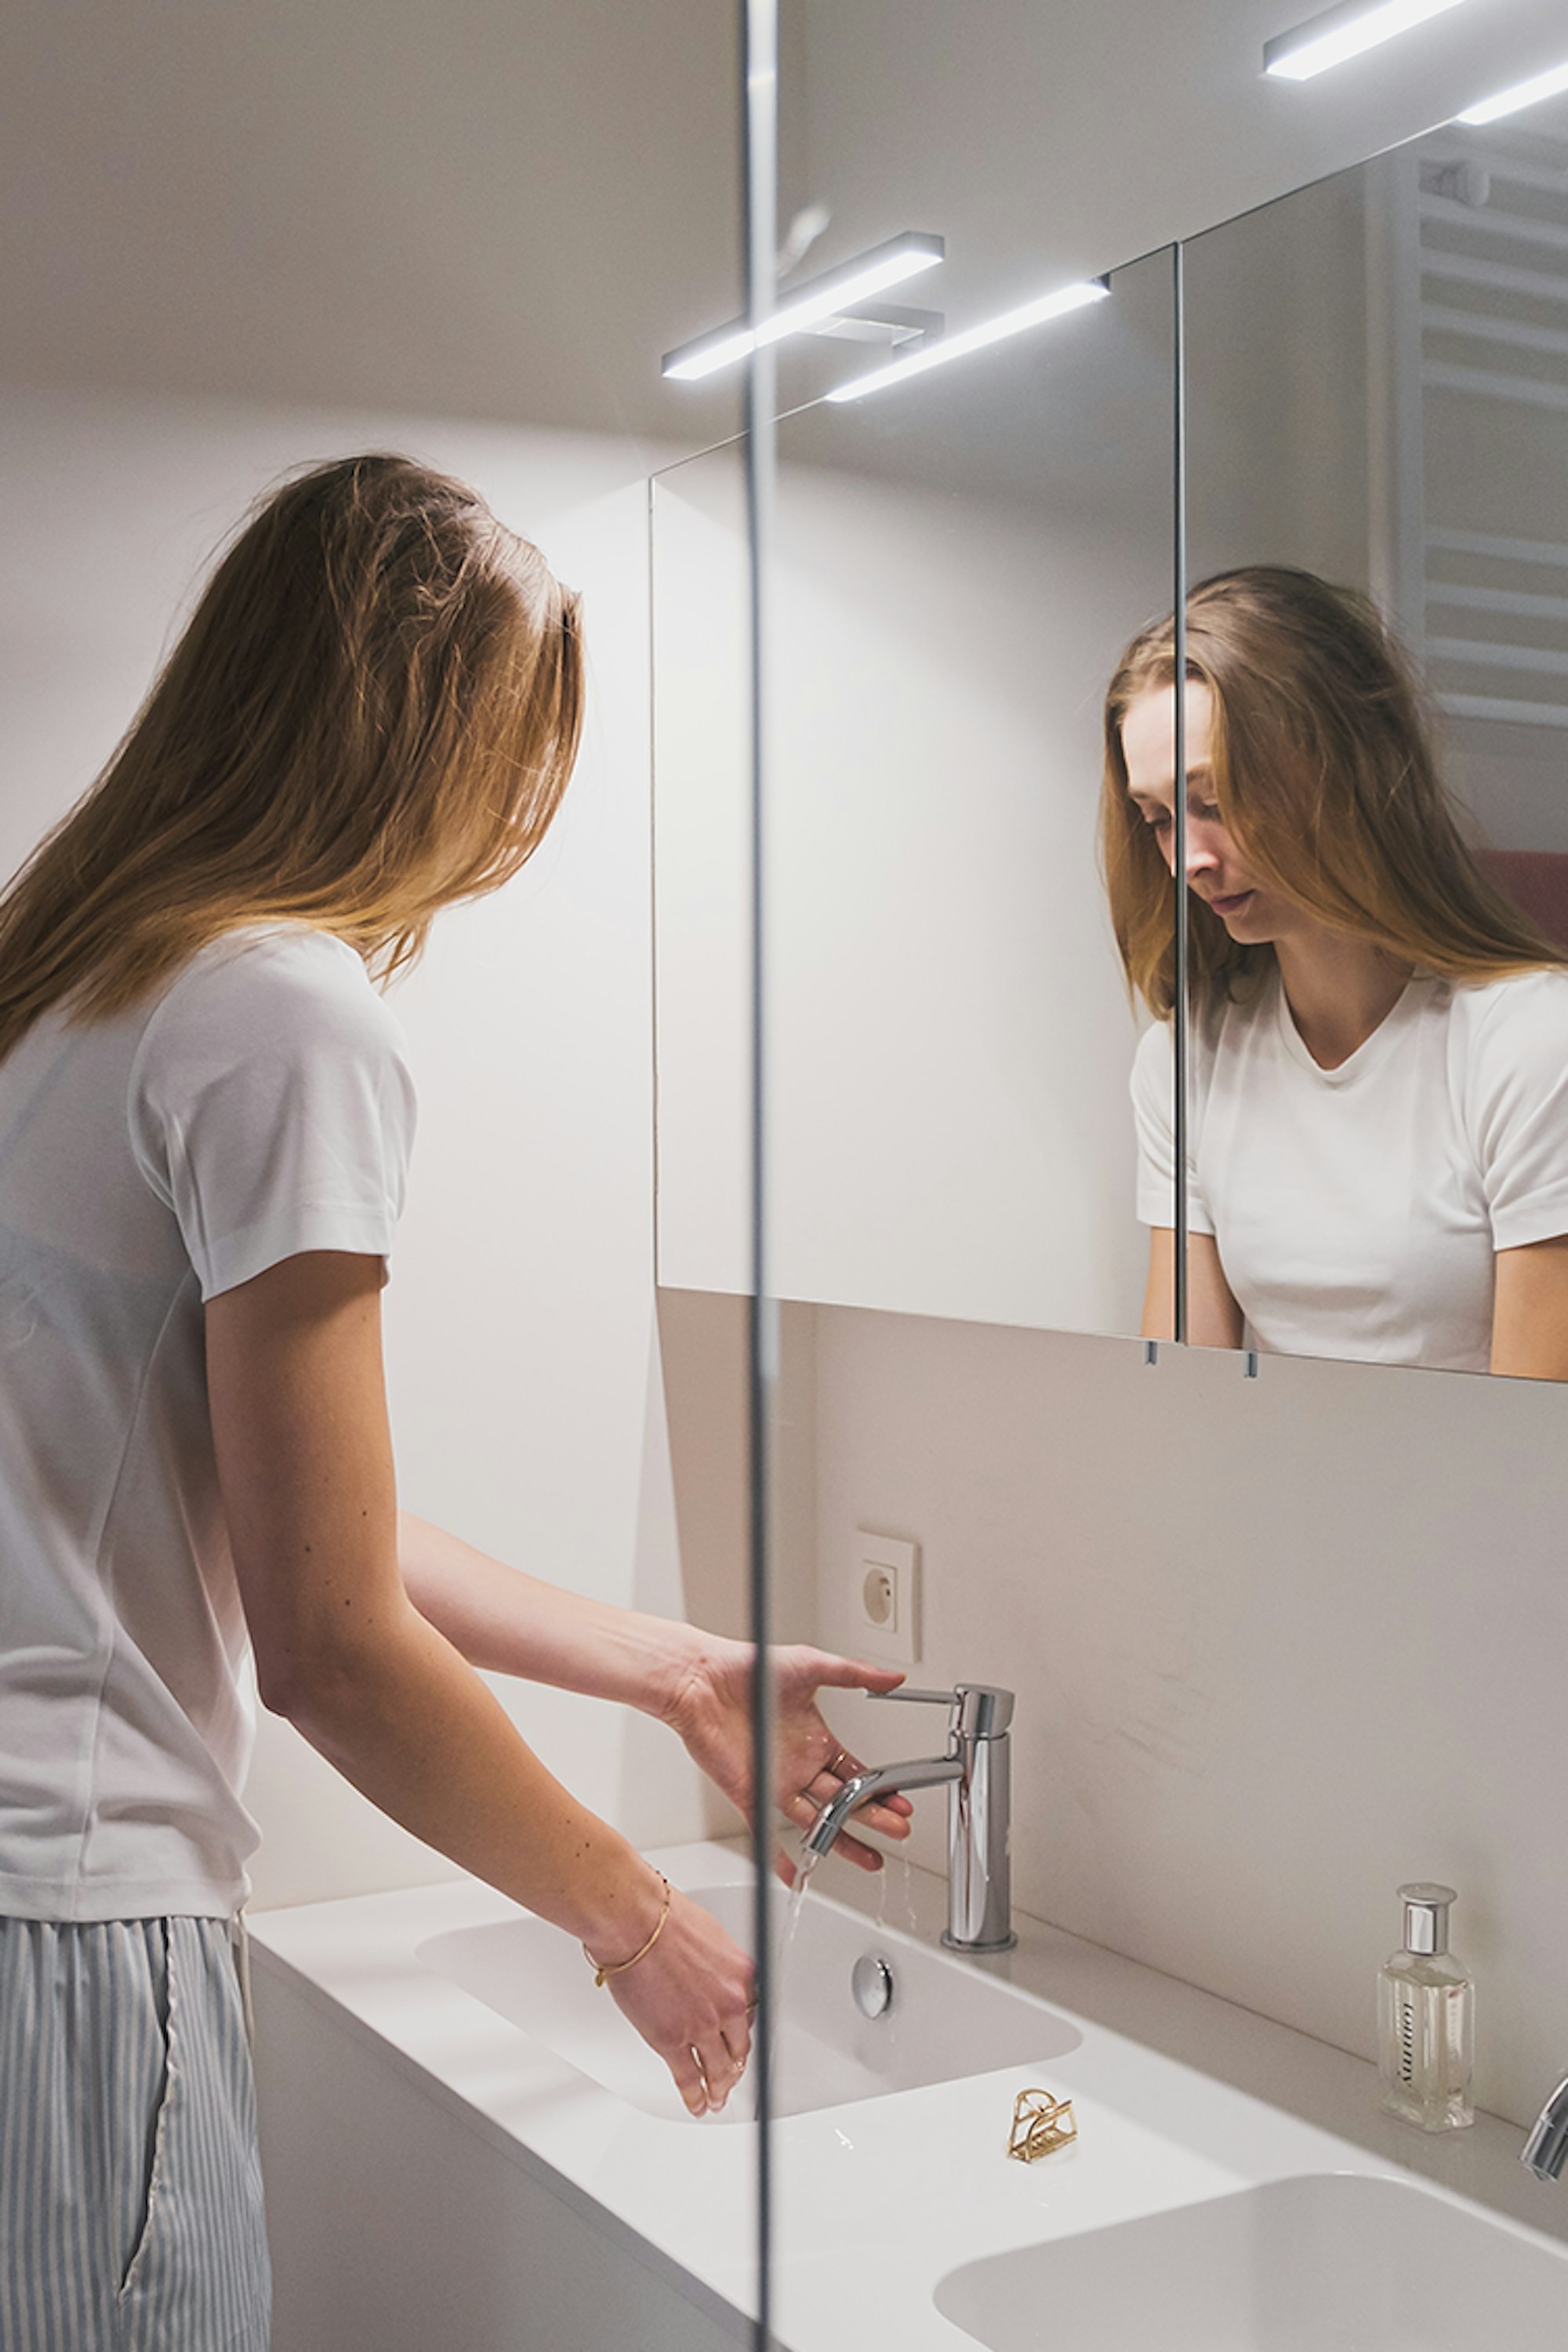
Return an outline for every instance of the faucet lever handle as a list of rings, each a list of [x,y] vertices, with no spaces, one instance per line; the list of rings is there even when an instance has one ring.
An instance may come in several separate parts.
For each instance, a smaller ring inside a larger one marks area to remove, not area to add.
[[[943,1705],[951,1709],[950,1735],[984,1738],[998,1738],[1008,1732],[1015,1704],[1015,1693],[998,1686],[962,1684],[949,1692],[900,1687],[885,1693],[867,1692],[866,1696],[881,1700],[897,1700]]]

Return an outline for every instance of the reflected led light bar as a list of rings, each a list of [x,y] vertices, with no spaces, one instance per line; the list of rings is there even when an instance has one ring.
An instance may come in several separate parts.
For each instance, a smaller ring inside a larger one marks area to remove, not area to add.
[[[926,270],[943,260],[945,247],[942,237],[906,230],[782,297],[761,329],[755,331],[745,319],[734,320],[666,353],[660,365],[663,377],[682,381],[697,381],[747,357],[752,351],[830,320],[875,294]]]
[[[1071,284],[972,329],[931,341],[914,353],[840,384],[826,395],[829,402],[843,403],[899,384],[994,343],[1026,331],[1056,318],[1109,298],[1111,289],[1103,279]]]
[[[1268,41],[1264,47],[1264,70],[1272,77],[1301,81],[1405,32],[1459,4],[1462,0],[1382,0],[1369,6],[1366,0],[1348,0],[1348,5],[1339,5]]]
[[[1510,88],[1461,113],[1457,120],[1468,125],[1484,125],[1552,96],[1568,90],[1568,62]]]

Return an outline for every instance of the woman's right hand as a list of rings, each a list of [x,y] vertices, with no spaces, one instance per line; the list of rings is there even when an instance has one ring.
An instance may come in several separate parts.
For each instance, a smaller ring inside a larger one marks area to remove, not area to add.
[[[607,1987],[628,2021],[667,2063],[687,2108],[695,2116],[721,2109],[744,2070],[750,2050],[754,1996],[752,1962],[713,1916],[672,1886],[668,1913],[655,1945],[631,1967],[606,1979]]]

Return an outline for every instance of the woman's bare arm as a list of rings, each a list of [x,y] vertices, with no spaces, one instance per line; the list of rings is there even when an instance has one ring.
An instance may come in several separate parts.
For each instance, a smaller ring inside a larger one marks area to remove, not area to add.
[[[752,1812],[752,1742],[751,1700],[752,1647],[693,1627],[594,1601],[509,1567],[440,1528],[404,1512],[399,1518],[398,1543],[403,1577],[412,1601],[473,1665],[630,1705],[665,1723],[681,1738],[695,1761],[749,1819]],[[820,1713],[816,1697],[821,1687],[886,1692],[903,1679],[900,1670],[843,1658],[802,1644],[773,1649],[775,1698],[773,1799],[776,1809],[804,1829],[862,1760],[840,1743]],[[860,1809],[856,1825],[898,1841],[910,1835],[911,1809],[907,1799],[889,1794]],[[861,1838],[845,1832],[835,1847],[844,1859],[875,1871],[882,1856]],[[786,1883],[794,1879],[794,1864],[780,1851],[774,1864]]]
[[[705,1637],[689,1624],[626,1610],[556,1587],[503,1563],[438,1527],[404,1511],[398,1514],[397,1548],[403,1580],[416,1607],[473,1665],[633,1706],[661,1717],[668,1714],[684,1680],[696,1666]]]
[[[1243,1346],[1244,1317],[1226,1280],[1215,1241],[1211,1234],[1188,1235],[1188,1341],[1196,1346],[1238,1349]],[[1175,1244],[1174,1229],[1151,1228],[1149,1267],[1141,1331],[1144,1338],[1170,1339],[1173,1335]]]
[[[1568,1380],[1568,1239],[1567,1235],[1499,1252],[1495,1261],[1495,1287],[1490,1370],[1494,1374],[1556,1381]]]
[[[569,1931],[606,1961],[626,1958],[643,1945],[659,1915],[664,1893],[657,1875],[622,1836],[580,1804],[535,1758],[479,1675],[408,1599],[399,1568],[393,1462],[383,1382],[379,1259],[313,1252],[289,1259],[209,1303],[206,1314],[208,1384],[218,1473],[240,1590],[255,1647],[261,1695],[381,1810],[460,1864]],[[747,2054],[750,1971],[745,1957],[708,1915],[677,1895],[656,1946],[637,1967],[610,1980],[616,2001],[666,2061],[692,2112],[721,2103]]]

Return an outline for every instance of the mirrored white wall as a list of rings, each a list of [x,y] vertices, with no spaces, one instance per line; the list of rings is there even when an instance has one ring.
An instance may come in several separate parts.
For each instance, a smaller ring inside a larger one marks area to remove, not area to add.
[[[773,703],[766,821],[770,1282],[781,1296],[1004,1322],[1132,1332],[1142,1307],[1143,1254],[1135,1215],[1129,1076],[1139,1028],[1111,933],[1097,850],[1104,690],[1126,640],[1173,597],[1173,274],[1167,252],[1112,275],[1110,297],[998,350],[849,404],[821,402],[782,420],[772,602]],[[731,446],[661,475],[654,500],[656,799],[659,902],[660,1278],[697,1287],[744,1287],[738,1097],[746,1060],[742,1001],[743,835],[733,785],[745,734],[739,639],[742,451]]]

